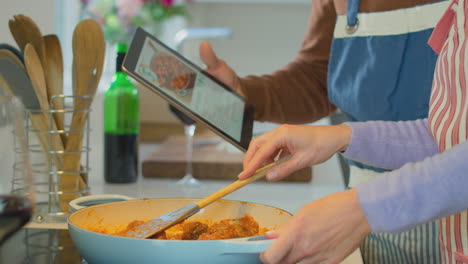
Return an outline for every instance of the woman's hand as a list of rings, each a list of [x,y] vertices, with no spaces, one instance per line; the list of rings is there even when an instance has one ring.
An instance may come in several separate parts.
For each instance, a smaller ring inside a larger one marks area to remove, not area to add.
[[[276,240],[260,257],[262,262],[270,264],[319,263],[339,263],[356,249],[360,243],[371,231],[371,229],[359,204],[356,191],[350,190],[333,194],[305,205],[286,223],[277,230],[270,232],[266,234],[268,238],[276,238]]]
[[[211,46],[207,41],[203,41],[200,45],[199,51],[201,59],[208,67],[204,70],[216,78],[241,95],[244,96],[241,90],[239,79],[233,69],[228,66],[225,62],[217,57]]]
[[[295,171],[305,167],[326,161],[337,152],[345,150],[349,143],[351,136],[351,130],[347,125],[325,126],[285,125],[283,125],[278,128],[262,135],[252,140],[244,158],[243,165],[244,171],[239,175],[239,179],[245,179],[253,175],[258,168],[263,164],[272,162],[279,153],[281,157],[291,154],[291,158],[281,164],[275,166],[268,171],[266,177],[270,181],[275,181],[283,178]]]

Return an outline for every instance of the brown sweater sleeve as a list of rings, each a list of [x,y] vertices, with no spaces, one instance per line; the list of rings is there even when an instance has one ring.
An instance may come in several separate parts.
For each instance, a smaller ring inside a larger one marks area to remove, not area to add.
[[[327,70],[336,16],[333,0],[313,0],[311,14],[306,35],[296,59],[281,69],[271,74],[259,76],[249,76],[240,79],[242,92],[255,107],[255,119],[261,121],[267,121],[279,123],[303,123],[312,122],[329,115],[337,109],[329,101],[327,93]]]

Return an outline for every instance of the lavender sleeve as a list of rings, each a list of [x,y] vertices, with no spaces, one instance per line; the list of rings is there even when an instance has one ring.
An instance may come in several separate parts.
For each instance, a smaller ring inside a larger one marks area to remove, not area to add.
[[[409,162],[419,161],[438,152],[438,148],[427,127],[427,118],[414,121],[400,121],[396,122],[382,121],[378,121],[346,123],[352,130],[352,136],[350,144],[347,149],[343,154],[348,158],[369,165],[385,169],[396,169]]]
[[[468,156],[468,142],[461,143],[442,153],[436,153],[423,132],[423,127],[427,127],[427,121],[423,120],[404,122],[377,122],[373,124],[374,128],[364,129],[368,125],[361,123],[348,124],[353,131],[351,143],[344,155],[349,158],[353,157],[389,168],[400,168],[391,172],[383,173],[374,179],[357,187],[358,198],[373,232],[397,232],[406,230],[416,225],[441,217],[453,214],[468,208],[468,164],[466,160]],[[419,146],[415,142],[428,143]],[[407,158],[409,163],[401,166]],[[418,150],[409,150],[414,145]],[[417,129],[412,132],[406,131],[410,129]],[[379,150],[386,153],[378,154]],[[402,136],[399,140],[398,135]]]

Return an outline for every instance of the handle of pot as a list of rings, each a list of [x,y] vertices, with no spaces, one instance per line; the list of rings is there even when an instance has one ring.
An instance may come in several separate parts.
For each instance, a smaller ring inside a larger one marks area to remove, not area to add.
[[[114,202],[132,200],[137,199],[135,198],[123,195],[113,194],[102,194],[100,195],[89,195],[77,198],[71,201],[70,200],[69,207],[71,212],[73,212],[90,206],[107,203],[112,202]]]

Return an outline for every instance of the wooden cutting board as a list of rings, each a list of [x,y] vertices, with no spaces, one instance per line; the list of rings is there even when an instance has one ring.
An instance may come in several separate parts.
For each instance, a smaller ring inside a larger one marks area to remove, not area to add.
[[[193,149],[193,176],[198,179],[213,179],[236,180],[238,175],[242,170],[242,161],[245,153],[236,150],[215,138],[199,138],[195,137]],[[154,152],[147,156],[142,162],[142,173],[144,177],[153,178],[181,178],[185,175],[186,165],[186,152],[185,138],[182,136],[171,136],[157,147]],[[308,167],[300,170],[290,175],[281,181],[302,182],[309,182],[312,178],[312,168]]]

